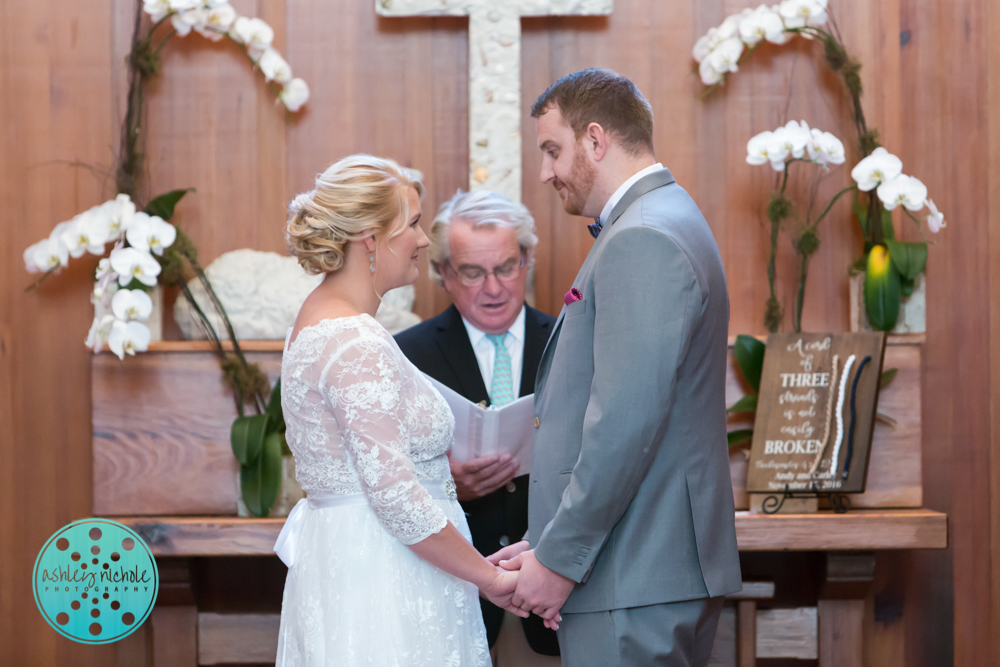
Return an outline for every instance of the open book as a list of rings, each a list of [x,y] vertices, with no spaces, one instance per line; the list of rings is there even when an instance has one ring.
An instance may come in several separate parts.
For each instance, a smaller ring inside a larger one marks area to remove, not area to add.
[[[455,418],[455,442],[450,455],[460,462],[487,455],[509,453],[520,463],[517,475],[528,474],[530,470],[533,434],[533,393],[523,397],[501,408],[484,408],[472,402],[433,378],[426,376],[450,406]]]

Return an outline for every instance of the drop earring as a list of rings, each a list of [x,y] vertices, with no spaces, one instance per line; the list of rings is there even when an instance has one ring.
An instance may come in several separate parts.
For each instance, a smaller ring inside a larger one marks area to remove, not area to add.
[[[375,268],[374,263],[375,259],[374,258],[374,253],[370,254],[370,272],[373,273],[375,272]]]

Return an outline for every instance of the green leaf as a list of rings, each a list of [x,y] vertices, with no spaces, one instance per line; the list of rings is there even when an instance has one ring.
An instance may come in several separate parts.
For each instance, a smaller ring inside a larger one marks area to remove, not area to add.
[[[883,389],[889,385],[893,380],[898,372],[898,368],[892,368],[884,371],[881,376],[879,384],[879,390]]]
[[[735,359],[743,376],[750,385],[755,393],[759,393],[759,388],[766,345],[750,335],[737,335],[733,350]]]
[[[133,290],[139,290],[147,292],[151,289],[149,286],[143,283],[136,278],[134,278],[122,289]]]
[[[726,411],[730,413],[743,413],[756,412],[758,400],[758,395],[746,395],[741,398],[732,406]]]
[[[284,433],[286,429],[281,403],[280,377],[275,383],[270,396],[266,411],[270,418],[269,427],[269,432]]]
[[[911,296],[915,288],[915,281],[901,276],[901,295],[903,298],[907,298]]]
[[[867,208],[860,203],[856,198],[853,205],[853,210],[858,220],[864,236],[866,239],[869,237],[868,216]]]
[[[751,429],[742,429],[733,431],[727,433],[728,446],[731,447],[752,442],[753,430]]]
[[[168,222],[172,218],[176,204],[189,192],[194,192],[195,188],[188,188],[174,190],[163,194],[156,197],[149,202],[143,211],[151,216],[155,215]]]
[[[901,296],[900,274],[890,260],[890,255],[885,246],[874,246],[870,253],[864,281],[864,296],[866,313],[873,329],[880,331],[891,331],[895,326],[898,318]]]
[[[281,437],[282,456],[291,456],[293,455],[287,443],[286,437],[284,433],[278,433]]]
[[[269,417],[266,413],[261,415],[239,417],[234,420],[231,429],[231,445],[235,458],[244,466],[253,464],[258,458],[268,429]]]
[[[883,239],[886,241],[895,240],[894,228],[892,222],[892,212],[882,209],[882,227]]]
[[[264,441],[259,458],[255,463],[249,466],[241,466],[240,478],[243,500],[251,514],[258,517],[266,517],[277,498],[281,483],[281,446],[280,442],[281,434],[271,433]]]
[[[886,244],[889,250],[891,260],[903,278],[913,282],[925,269],[928,255],[927,243],[921,242],[900,242],[887,239]]]

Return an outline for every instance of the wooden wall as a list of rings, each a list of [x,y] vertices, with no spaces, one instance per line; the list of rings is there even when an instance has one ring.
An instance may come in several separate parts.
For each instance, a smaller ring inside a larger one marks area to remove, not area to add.
[[[951,514],[951,548],[943,553],[883,554],[870,665],[997,665],[1000,601],[1000,425],[1000,353],[1000,272],[1000,228],[987,219],[1000,200],[1000,49],[990,35],[1000,34],[1000,11],[988,0],[830,0],[851,52],[862,60],[867,117],[910,172],[925,182],[950,223],[929,255],[923,396],[925,504]],[[91,316],[87,276],[95,261],[82,259],[29,295],[20,253],[60,221],[113,195],[112,180],[101,175],[113,162],[124,92],[123,58],[128,49],[134,6],[132,0],[0,0],[0,419],[0,664],[105,665],[114,661],[115,647],[84,647],[57,637],[35,612],[29,579],[36,552],[54,529],[91,513],[89,360],[82,344]],[[146,128],[150,193],[194,185],[199,191],[181,204],[176,220],[195,240],[205,261],[237,247],[281,251],[285,203],[330,162],[357,150],[391,156],[426,173],[428,213],[466,183],[467,23],[461,19],[378,19],[370,2],[339,0],[239,0],[237,10],[269,20],[294,71],[309,82],[314,96],[304,112],[287,118],[240,54],[230,43],[211,44],[195,35],[166,46],[163,74],[151,88]],[[537,218],[540,241],[536,280],[537,304],[554,313],[591,242],[580,221],[564,215],[553,192],[536,181],[539,159],[527,110],[536,95],[557,77],[587,66],[610,66],[635,80],[656,110],[656,153],[699,202],[717,237],[728,273],[732,306],[731,333],[762,333],[767,237],[761,208],[774,181],[769,168],[744,165],[745,141],[754,133],[800,117],[853,143],[843,93],[810,42],[760,49],[725,88],[703,103],[689,56],[693,41],[727,14],[753,4],[734,0],[618,0],[609,19],[546,18],[523,20],[522,72],[524,200]],[[861,247],[843,202],[821,228],[822,246],[812,265],[803,325],[810,330],[848,327],[846,268]],[[416,310],[425,317],[447,305],[447,295],[421,277]],[[790,304],[795,270],[787,236],[779,258],[782,300]],[[849,181],[847,167],[834,169],[819,190],[830,195]]]

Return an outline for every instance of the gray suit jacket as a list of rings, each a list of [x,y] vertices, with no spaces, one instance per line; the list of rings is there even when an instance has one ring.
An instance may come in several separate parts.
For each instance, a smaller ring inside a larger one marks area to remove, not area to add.
[[[562,610],[566,613],[599,611],[718,596],[738,591],[741,586],[726,438],[725,389],[729,304],[725,277],[718,246],[697,206],[666,168],[638,180],[616,205],[573,283],[584,298],[563,308],[541,360],[536,383],[534,446],[529,503],[529,541],[541,563],[578,583]]]

